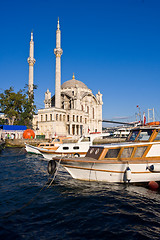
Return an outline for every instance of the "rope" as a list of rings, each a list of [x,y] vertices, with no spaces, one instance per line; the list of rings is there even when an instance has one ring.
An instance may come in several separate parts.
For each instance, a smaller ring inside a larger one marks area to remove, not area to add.
[[[61,158],[58,163],[58,166],[56,170],[55,174],[51,175],[51,177],[49,179],[40,190],[34,197],[21,207],[19,209],[15,210],[10,213],[3,215],[5,216],[0,216],[0,218],[7,218],[17,213],[18,212],[19,212],[31,204],[39,195],[46,186],[48,185],[48,187],[45,189],[48,189],[51,185],[55,179],[56,175],[57,175],[60,164],[62,157]],[[52,177],[53,175],[53,179],[51,181],[50,180]],[[49,185],[48,184],[49,180],[50,181]]]

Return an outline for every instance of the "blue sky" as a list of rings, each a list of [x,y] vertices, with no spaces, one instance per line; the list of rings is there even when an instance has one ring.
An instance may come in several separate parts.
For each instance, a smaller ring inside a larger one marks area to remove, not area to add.
[[[74,71],[76,79],[83,82],[96,94],[99,89],[103,96],[103,119],[114,119],[121,118],[126,121],[130,121],[135,120],[136,106],[140,106],[141,112],[145,111],[147,116],[147,109],[155,108],[155,114],[156,120],[160,120],[160,21],[160,0],[101,0],[97,1],[93,0],[61,0],[57,1],[51,0],[6,0],[4,1],[0,0],[0,16],[1,28],[0,49],[0,73],[1,83],[0,92],[12,86],[17,91],[28,83],[28,66],[27,59],[29,55],[29,50],[30,34],[33,29],[35,49],[34,84],[39,85],[35,93],[35,101],[38,108],[44,108],[44,94],[48,87],[54,95],[55,81],[55,56],[52,51],[55,47],[55,34],[57,26],[57,19],[59,16],[61,29],[63,54],[62,57],[62,83],[71,79]]]

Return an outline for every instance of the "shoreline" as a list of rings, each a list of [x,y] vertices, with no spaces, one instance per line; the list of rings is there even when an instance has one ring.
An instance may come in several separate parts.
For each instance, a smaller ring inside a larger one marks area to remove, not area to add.
[[[44,142],[48,142],[51,140],[47,139],[42,139],[44,140],[40,139],[6,139],[5,142],[5,147],[25,147],[25,143],[35,146],[36,146],[40,143]],[[113,143],[123,142],[127,139],[125,138],[107,138],[103,139],[98,139],[93,141],[93,145],[98,145],[102,144]],[[65,144],[66,143],[72,142],[69,140],[65,140]]]

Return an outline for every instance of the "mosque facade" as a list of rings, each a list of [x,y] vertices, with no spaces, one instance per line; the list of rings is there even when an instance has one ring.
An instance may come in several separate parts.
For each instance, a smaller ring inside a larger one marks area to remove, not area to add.
[[[48,88],[45,93],[44,108],[38,110],[38,115],[34,116],[33,123],[37,135],[45,135],[46,138],[52,138],[55,136],[78,136],[92,132],[102,132],[102,95],[99,91],[95,96],[92,92],[82,81],[77,80],[73,73],[72,79],[65,82],[61,85],[61,58],[63,51],[61,48],[61,33],[60,29],[59,20],[58,21],[56,35],[56,48],[54,49],[54,53],[56,58],[55,77],[55,94],[56,95],[52,96]],[[35,62],[34,58],[32,65],[33,66]],[[33,80],[29,80],[30,81],[33,85]],[[28,74],[32,76],[32,74]],[[33,35],[32,40],[33,42]],[[33,59],[33,53],[32,56]]]

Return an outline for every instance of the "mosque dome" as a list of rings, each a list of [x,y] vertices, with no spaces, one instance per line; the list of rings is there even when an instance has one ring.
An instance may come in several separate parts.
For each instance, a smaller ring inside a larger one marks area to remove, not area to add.
[[[75,87],[80,88],[84,88],[88,89],[88,87],[82,82],[78,80],[76,80],[74,74],[73,75],[72,79],[67,81],[63,83],[61,87],[62,89],[71,88],[77,88]]]

